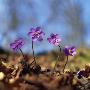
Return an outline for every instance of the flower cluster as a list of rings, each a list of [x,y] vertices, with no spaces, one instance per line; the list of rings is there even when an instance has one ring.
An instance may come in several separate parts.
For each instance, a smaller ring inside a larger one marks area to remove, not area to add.
[[[32,45],[33,57],[34,60],[32,61],[35,62],[35,66],[36,64],[37,66],[35,57],[34,53],[35,55],[34,50],[34,46],[33,45],[35,41],[43,41],[43,36],[44,38],[45,33],[43,32],[41,27],[37,27],[35,28],[31,28],[29,32],[28,31],[28,36],[31,37],[32,41]],[[50,37],[47,38],[48,42],[56,46],[59,46],[60,50],[61,53],[61,49],[60,44],[62,40],[60,36],[59,38],[59,34],[53,34],[53,32],[50,36]],[[64,70],[68,61],[68,56],[74,56],[76,54],[76,50],[75,46],[65,46],[63,50],[63,51],[67,57],[67,60],[64,67],[63,71],[64,73]],[[21,49],[21,48],[24,44],[24,39],[22,38],[20,38],[16,40],[12,43],[10,45],[11,48],[16,51],[17,50],[19,49],[21,52],[24,58],[25,58],[23,53]],[[56,67],[57,63],[57,61],[55,65]]]
[[[28,32],[28,37],[29,35],[32,39],[32,41],[42,41],[43,40],[43,36],[46,34],[42,31],[41,27],[37,27],[35,28],[31,28],[30,32]],[[52,33],[48,39],[47,37],[48,42],[56,46],[59,46],[62,40],[59,36],[59,34],[54,34]],[[21,48],[24,44],[24,39],[22,38],[20,38],[14,41],[14,43],[11,43],[10,46],[13,50],[17,50]],[[76,54],[76,48],[73,46],[65,46],[65,48],[63,50],[66,56],[68,55],[73,56]]]

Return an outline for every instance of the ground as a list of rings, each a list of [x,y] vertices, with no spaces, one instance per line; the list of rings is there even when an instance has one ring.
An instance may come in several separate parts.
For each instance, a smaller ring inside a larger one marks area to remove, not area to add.
[[[23,74],[23,73],[20,75],[23,66],[21,65],[18,67],[17,63],[23,60],[23,57],[19,54],[17,54],[9,53],[7,58],[7,54],[4,54],[6,53],[0,55],[1,59],[0,64],[0,90],[90,90],[90,50],[88,49],[83,49],[83,52],[82,49],[79,49],[77,55],[74,57],[69,57],[69,61],[65,69],[65,71],[63,74],[62,70],[65,63],[66,58],[65,57],[62,52],[61,54],[55,51],[38,55],[36,55],[37,64],[39,65],[35,66],[34,62],[32,65],[30,65],[32,61],[33,61],[33,57],[30,55],[28,56],[28,60],[26,61],[30,66],[29,73],[25,68],[26,74]],[[78,79],[77,74],[78,71],[82,71],[89,72],[85,74],[85,77],[83,77],[80,79]],[[56,67],[54,72],[52,73],[55,63],[57,60],[57,56],[60,55],[60,60],[58,62],[57,67]]]

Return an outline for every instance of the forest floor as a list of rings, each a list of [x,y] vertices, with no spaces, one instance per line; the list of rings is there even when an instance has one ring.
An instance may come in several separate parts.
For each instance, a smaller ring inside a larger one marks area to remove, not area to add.
[[[32,63],[33,59],[33,58],[30,54],[30,56],[25,55],[29,58],[25,60],[24,61],[26,62],[31,66],[28,67],[27,65],[24,71],[21,64],[22,63],[18,64],[18,62],[19,62],[23,61],[23,58],[20,54],[12,54],[11,52],[7,58],[7,54],[1,54],[0,57],[1,57],[0,64],[0,90],[90,90],[90,50],[88,49],[79,49],[76,56],[74,57],[69,57],[69,60],[64,72],[63,74],[63,68],[65,64],[66,60],[65,55],[64,57],[63,53],[59,53],[55,51],[50,52],[48,53],[40,54],[36,55],[36,60],[37,64]],[[77,77],[77,73],[80,71],[85,71],[85,73],[84,77],[80,78]],[[54,71],[53,71],[55,63],[56,63],[58,55],[60,55],[57,66],[56,66]],[[29,72],[28,70],[29,68]],[[23,73],[22,71],[23,69]]]

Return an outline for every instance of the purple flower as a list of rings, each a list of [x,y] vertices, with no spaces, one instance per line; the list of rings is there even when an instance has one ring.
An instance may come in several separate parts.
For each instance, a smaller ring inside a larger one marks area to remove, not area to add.
[[[41,41],[43,40],[43,36],[46,34],[41,30],[41,27],[37,27],[35,28],[31,28],[31,31],[27,34],[30,36],[31,36],[33,41],[38,41],[36,40]]]
[[[46,39],[50,42],[49,43],[56,45],[54,46],[58,46],[62,40],[61,39],[58,34],[51,34],[49,38]]]
[[[65,46],[65,48],[63,50],[66,56],[71,55],[69,56],[74,56],[76,53],[76,48],[73,46]]]
[[[80,78],[85,77],[87,76],[87,73],[83,70],[79,71],[78,70],[77,75],[78,79],[82,79]]]
[[[14,41],[14,42],[10,44],[10,47],[15,51],[19,49],[24,45],[24,41],[23,38],[20,38]]]

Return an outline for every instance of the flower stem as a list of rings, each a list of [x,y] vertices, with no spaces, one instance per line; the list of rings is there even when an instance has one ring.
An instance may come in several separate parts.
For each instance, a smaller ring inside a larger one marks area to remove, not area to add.
[[[23,51],[19,48],[20,51],[24,59],[24,56]]]
[[[34,50],[34,44],[32,39],[32,45],[33,57],[35,64],[36,66],[36,62]]]
[[[63,74],[65,69],[65,68],[68,62],[68,57],[67,55],[67,59],[63,69]]]
[[[53,74],[57,65],[60,58],[60,56],[58,54],[57,61],[55,63],[53,70],[51,74]],[[61,47],[59,45],[60,51],[61,53]]]
[[[61,46],[59,45],[58,44],[60,51],[61,53]]]

